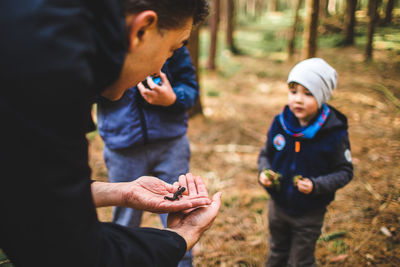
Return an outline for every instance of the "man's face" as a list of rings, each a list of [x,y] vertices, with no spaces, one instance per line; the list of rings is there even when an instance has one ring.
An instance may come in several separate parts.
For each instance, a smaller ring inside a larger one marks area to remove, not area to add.
[[[134,42],[126,56],[121,75],[117,81],[103,92],[103,96],[112,100],[118,100],[126,90],[136,85],[150,75],[159,73],[167,58],[171,57],[174,51],[184,45],[189,38],[192,27],[192,19],[188,19],[180,28],[160,31],[155,24],[147,28],[143,31],[139,32],[138,36],[139,37],[130,42]]]

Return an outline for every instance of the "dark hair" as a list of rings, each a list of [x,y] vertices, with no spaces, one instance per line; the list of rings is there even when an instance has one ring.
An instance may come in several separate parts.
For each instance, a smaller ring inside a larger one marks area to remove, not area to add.
[[[289,88],[291,89],[295,88],[296,85],[299,85],[299,83],[295,82],[290,82],[288,85]]]
[[[157,13],[158,17],[158,27],[161,29],[174,29],[178,28],[184,24],[187,19],[193,18],[193,24],[195,25],[201,22],[208,16],[209,10],[208,0],[124,0],[124,9],[125,13],[138,13],[147,10],[152,10]]]

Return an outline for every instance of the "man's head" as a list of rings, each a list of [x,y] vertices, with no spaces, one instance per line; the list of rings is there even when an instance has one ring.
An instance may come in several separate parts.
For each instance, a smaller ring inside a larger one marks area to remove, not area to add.
[[[161,30],[172,29],[176,29],[182,26],[186,20],[191,18],[193,20],[193,24],[196,25],[200,22],[202,22],[208,14],[208,0],[124,0],[124,9],[126,14],[137,14],[144,11],[149,10],[153,10],[157,14],[158,18],[157,25]]]
[[[124,5],[126,21],[128,50],[122,70],[119,79],[103,92],[103,96],[112,100],[116,100],[120,98],[126,90],[142,81],[149,75],[154,74],[158,74],[167,58],[171,56],[175,50],[183,46],[188,40],[193,25],[202,21],[208,14],[208,0],[124,0]]]

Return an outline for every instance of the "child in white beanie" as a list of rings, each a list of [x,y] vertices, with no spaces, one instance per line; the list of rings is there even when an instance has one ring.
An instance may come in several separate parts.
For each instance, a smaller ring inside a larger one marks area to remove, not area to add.
[[[276,116],[269,130],[267,141],[258,158],[259,182],[268,192],[271,196],[268,213],[270,233],[270,249],[267,260],[266,266],[316,266],[314,254],[316,242],[321,233],[321,229],[327,205],[334,199],[335,191],[344,186],[351,180],[353,176],[347,120],[344,115],[326,103],[329,99],[337,83],[337,72],[321,58],[312,58],[300,62],[290,71],[287,82],[289,87],[288,98],[288,104],[284,109],[282,113]]]

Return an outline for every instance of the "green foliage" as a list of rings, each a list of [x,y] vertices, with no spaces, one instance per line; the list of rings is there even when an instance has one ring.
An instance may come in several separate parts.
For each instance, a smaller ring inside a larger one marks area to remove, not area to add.
[[[9,260],[6,254],[0,249],[0,267],[13,267],[13,265]]]
[[[292,8],[279,13],[260,13],[256,18],[240,13],[237,18],[238,20],[237,27],[234,35],[235,39],[235,45],[241,53],[256,57],[272,57],[277,53],[285,54],[287,49],[289,32],[290,33],[294,17]],[[391,25],[384,27],[376,27],[374,38],[374,49],[381,50],[391,50],[400,55],[400,25]],[[342,47],[344,44],[344,33],[340,31],[342,23],[333,17],[329,22],[328,29],[336,28],[326,33],[318,35],[318,49],[321,50],[325,48]],[[227,49],[225,45],[225,32],[221,31],[218,37],[217,54],[216,61],[220,76],[229,78],[236,74],[241,68],[239,65],[232,65],[232,60],[223,54]],[[367,27],[366,23],[358,20],[355,30],[354,36],[355,46],[361,50],[364,50],[367,40]],[[203,30],[201,35],[200,54],[200,59],[207,59],[209,50],[209,34],[207,30]],[[300,50],[302,46],[302,35],[304,24],[305,9],[300,9],[300,16],[301,18],[295,42],[295,47]]]
[[[335,240],[332,245],[330,249],[333,252],[337,255],[344,254],[345,254],[348,249],[348,245],[341,239],[337,240]]]
[[[220,91],[211,89],[209,89],[208,91],[207,89],[206,95],[210,97],[219,97],[220,95]]]
[[[326,242],[330,241],[339,237],[343,237],[348,232],[343,230],[344,231],[339,231],[331,233],[325,234],[327,235],[321,236],[318,240],[318,242]]]
[[[94,139],[98,134],[98,130],[96,129],[95,131],[89,132],[86,136],[89,141],[93,141]]]

